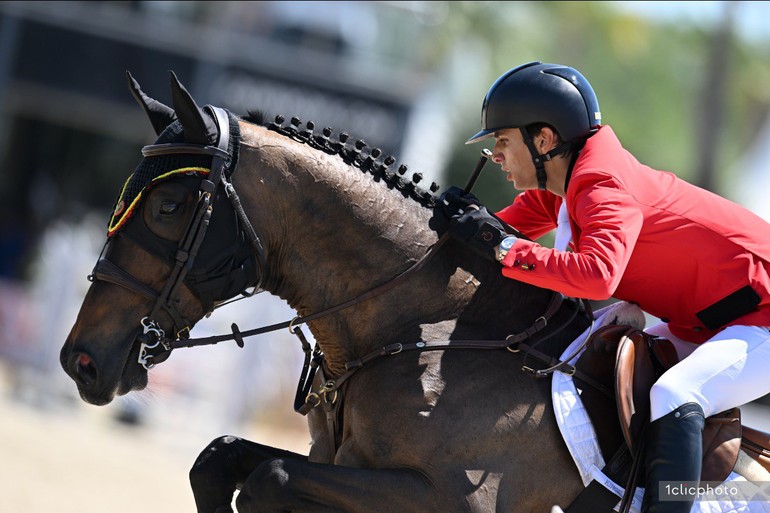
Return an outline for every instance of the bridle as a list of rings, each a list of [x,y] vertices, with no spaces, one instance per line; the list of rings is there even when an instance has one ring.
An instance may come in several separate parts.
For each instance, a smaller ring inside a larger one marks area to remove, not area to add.
[[[230,135],[227,111],[208,105],[219,127],[220,133],[217,146],[182,143],[165,143],[146,146],[141,150],[145,157],[174,154],[210,155],[212,159],[210,173],[200,181],[198,203],[174,255],[174,265],[162,291],[158,293],[102,255],[88,279],[108,282],[121,286],[154,302],[151,313],[140,320],[140,327],[130,336],[140,343],[138,363],[148,370],[168,357],[173,349],[215,344],[232,339],[243,348],[243,338],[287,328],[300,339],[306,357],[295,397],[295,410],[304,415],[322,402],[326,406],[335,404],[339,389],[354,373],[373,360],[413,350],[422,351],[454,349],[507,349],[513,353],[524,352],[525,362],[522,369],[542,378],[557,370],[574,374],[575,368],[568,364],[570,358],[561,361],[536,349],[537,345],[570,324],[581,308],[577,303],[567,321],[531,345],[524,342],[545,329],[564,303],[564,295],[553,293],[546,311],[527,328],[502,340],[467,340],[423,341],[391,344],[345,364],[345,373],[332,380],[324,376],[323,355],[316,346],[313,350],[301,330],[300,325],[343,310],[379,295],[398,286],[423,267],[449,238],[447,232],[415,263],[397,276],[347,301],[305,316],[298,316],[288,321],[241,332],[236,324],[231,325],[232,334],[193,339],[189,338],[190,324],[176,308],[178,291],[195,260],[210,223],[214,201],[221,185],[236,214],[239,222],[257,257],[258,275],[252,293],[243,295],[253,295],[264,282],[267,270],[264,248],[243,209],[239,198],[225,171],[231,163],[232,157],[228,152]],[[492,153],[485,150],[464,189],[469,192]],[[163,310],[168,313],[174,325],[174,337],[168,337],[156,319]],[[526,365],[527,358],[532,358],[545,365],[546,369],[536,370]],[[322,385],[315,391],[311,390],[317,369],[322,372]]]
[[[165,359],[171,351],[173,342],[189,338],[191,323],[178,311],[176,299],[180,288],[194,264],[204,238],[208,230],[215,200],[221,185],[235,212],[242,228],[255,253],[258,267],[257,280],[252,291],[259,290],[264,280],[266,267],[264,248],[243,210],[240,200],[234,188],[227,178],[225,171],[232,162],[232,157],[228,151],[230,143],[230,132],[228,114],[224,109],[208,106],[219,128],[219,139],[216,146],[181,143],[166,143],[144,146],[142,152],[144,157],[174,154],[207,155],[212,157],[209,175],[200,180],[197,204],[186,229],[176,248],[173,267],[161,292],[157,292],[111,261],[102,253],[89,277],[89,281],[100,280],[121,286],[154,302],[151,312],[140,320],[140,333],[131,335],[141,343],[137,362],[147,370]],[[169,338],[156,319],[163,310],[170,316],[174,327],[174,338]]]

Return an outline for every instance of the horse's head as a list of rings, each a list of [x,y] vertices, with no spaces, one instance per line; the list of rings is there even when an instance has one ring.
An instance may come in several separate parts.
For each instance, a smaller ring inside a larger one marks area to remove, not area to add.
[[[147,369],[169,354],[163,347],[171,340],[184,336],[215,304],[255,285],[258,281],[258,264],[254,244],[243,232],[225,194],[217,194],[237,160],[237,122],[220,109],[201,110],[172,74],[173,109],[147,97],[129,74],[132,92],[147,113],[159,137],[155,144],[144,149],[145,157],[123,187],[109,225],[107,243],[90,278],[93,282],[85,298],[77,319],[61,351],[60,359],[65,371],[76,381],[82,399],[94,404],[107,404],[117,395],[144,388],[147,383]]]

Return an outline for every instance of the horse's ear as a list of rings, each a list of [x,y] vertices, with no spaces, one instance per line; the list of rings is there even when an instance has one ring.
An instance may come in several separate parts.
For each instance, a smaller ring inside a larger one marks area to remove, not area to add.
[[[190,143],[206,145],[211,144],[216,144],[218,137],[218,131],[215,123],[211,117],[207,115],[195,102],[190,94],[179,81],[173,71],[170,71],[171,78],[172,98],[175,111],[182,125],[184,132],[185,140]]]
[[[127,70],[126,73],[130,91],[136,100],[142,107],[149,118],[157,136],[170,124],[176,120],[176,115],[173,109],[146,95],[141,89],[138,83]]]

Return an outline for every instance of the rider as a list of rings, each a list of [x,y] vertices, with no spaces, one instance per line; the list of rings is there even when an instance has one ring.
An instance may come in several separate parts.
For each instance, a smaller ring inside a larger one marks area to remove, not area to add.
[[[496,80],[484,98],[481,116],[482,129],[466,143],[495,138],[492,158],[521,193],[494,217],[475,197],[454,187],[443,194],[439,206],[449,222],[450,235],[488,259],[501,263],[504,276],[576,297],[603,301],[612,297],[634,303],[663,321],[647,331],[667,338],[681,348],[695,349],[657,381],[650,392],[651,416],[646,435],[646,476],[643,512],[689,512],[693,501],[659,500],[658,485],[661,481],[698,482],[701,472],[703,419],[770,393],[770,281],[770,224],[738,205],[686,182],[668,172],[656,171],[638,162],[621,144],[609,125],[602,125],[598,102],[590,83],[576,70],[567,66],[532,62],[509,70]],[[535,239],[556,228],[555,248],[547,248],[529,239]],[[527,239],[509,235],[498,218],[518,229]]]

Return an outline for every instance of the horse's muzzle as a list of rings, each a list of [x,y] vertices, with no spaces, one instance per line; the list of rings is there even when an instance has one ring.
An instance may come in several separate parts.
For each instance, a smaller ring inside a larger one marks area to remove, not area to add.
[[[104,405],[110,403],[114,396],[114,393],[104,393],[103,389],[99,386],[100,378],[100,373],[98,368],[91,355],[80,351],[69,351],[66,345],[62,350],[60,356],[60,361],[63,368],[68,375],[75,381],[80,395],[83,400],[91,404],[98,405]]]
[[[60,362],[65,372],[75,381],[81,398],[88,403],[101,406],[110,403],[116,395],[122,395],[131,391],[145,388],[147,384],[147,374],[136,362],[138,351],[138,346],[134,346],[121,365],[113,367],[104,367],[95,355],[69,344],[65,344],[60,353]]]

